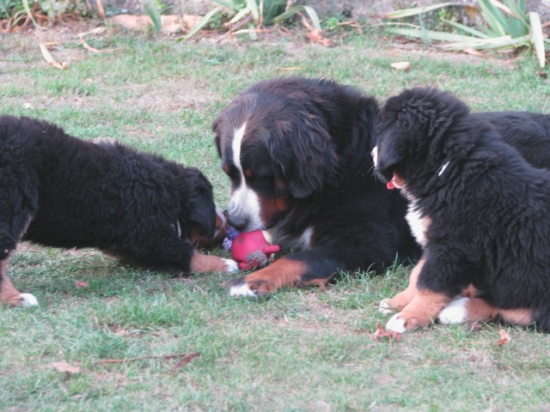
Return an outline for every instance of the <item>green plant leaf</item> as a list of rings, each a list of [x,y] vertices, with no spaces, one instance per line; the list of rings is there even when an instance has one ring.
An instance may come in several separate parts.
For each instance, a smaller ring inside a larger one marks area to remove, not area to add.
[[[322,31],[320,21],[316,12],[311,6],[303,6],[308,15],[312,21],[313,26],[318,30]]]
[[[35,27],[39,27],[38,23],[37,23],[32,14],[31,10],[29,6],[28,0],[22,0],[22,3],[25,11],[28,16],[29,16]]]
[[[441,19],[442,21],[468,33],[469,33],[479,38],[489,38],[491,37],[487,34],[468,26],[452,21],[444,19]]]
[[[235,15],[229,22],[231,24],[233,24],[239,21],[248,14],[250,13],[250,9],[247,7],[242,9],[238,12]]]
[[[155,32],[161,31],[162,25],[161,14],[159,9],[155,3],[151,0],[141,0],[142,5],[146,13],[149,17],[153,23],[153,28]]]
[[[491,4],[490,0],[478,0],[481,10],[482,15],[489,27],[487,32],[493,36],[491,37],[501,37],[509,34],[504,28],[498,16],[502,14],[500,12],[496,7]]]
[[[406,9],[394,11],[386,14],[384,17],[388,19],[395,19],[409,17],[424,13],[438,9],[454,5],[461,6],[461,4],[449,2],[445,3],[442,3],[434,5],[422,7],[418,7]]]
[[[425,38],[434,41],[457,42],[461,41],[466,42],[472,40],[472,37],[451,33],[435,31],[428,30],[424,30],[420,28],[414,29],[403,28],[397,27],[388,27],[386,30],[391,33],[413,37],[418,38]]]
[[[212,0],[216,3],[226,7],[230,9],[235,12],[235,13],[239,11],[240,8],[237,6],[233,0],[226,0],[228,1],[220,0]]]
[[[195,34],[205,26],[215,14],[219,13],[223,9],[222,5],[211,10],[184,36],[177,40],[178,42],[186,40],[193,36]]]
[[[295,6],[283,13],[274,18],[271,22],[265,22],[268,23],[278,23],[286,19],[291,17],[301,11],[306,11],[312,21],[313,26],[318,30],[322,30],[318,16],[314,9],[309,6],[298,5],[300,6]]]
[[[257,21],[258,21],[259,17],[259,12],[258,5],[256,1],[257,0],[247,0],[247,7],[250,11],[254,20]]]
[[[530,39],[538,58],[540,67],[543,68],[545,67],[545,54],[544,37],[541,23],[539,14],[536,12],[530,12],[528,15],[531,27]]]
[[[437,46],[442,49],[447,50],[454,50],[475,49],[482,50],[516,48],[522,46],[529,46],[529,36],[525,36],[518,38],[513,38],[508,35],[495,38],[487,39],[473,39],[468,41],[462,42],[451,43]]]

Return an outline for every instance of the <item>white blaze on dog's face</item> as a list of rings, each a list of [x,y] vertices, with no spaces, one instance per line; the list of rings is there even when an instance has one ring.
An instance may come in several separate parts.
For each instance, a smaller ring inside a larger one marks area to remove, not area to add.
[[[375,146],[371,152],[371,155],[373,159],[374,166],[377,167],[378,161],[378,146]]]
[[[246,121],[240,128],[235,130],[232,142],[233,163],[240,175],[240,183],[232,192],[228,206],[228,214],[231,220],[239,222],[246,221],[245,226],[241,231],[250,231],[265,228],[265,222],[262,222],[260,201],[256,192],[247,185],[246,179],[241,162],[241,148],[246,129]]]

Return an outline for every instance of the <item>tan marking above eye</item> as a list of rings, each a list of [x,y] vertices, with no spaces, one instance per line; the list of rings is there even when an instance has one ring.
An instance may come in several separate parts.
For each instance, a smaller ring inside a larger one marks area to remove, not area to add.
[[[224,164],[222,167],[223,171],[227,174],[229,174],[230,168],[228,164]]]
[[[244,171],[244,175],[249,178],[253,177],[254,175],[253,171],[251,170],[253,169],[247,169]]]
[[[286,189],[287,188],[286,184],[282,181],[276,181],[275,185],[277,189],[282,190]]]

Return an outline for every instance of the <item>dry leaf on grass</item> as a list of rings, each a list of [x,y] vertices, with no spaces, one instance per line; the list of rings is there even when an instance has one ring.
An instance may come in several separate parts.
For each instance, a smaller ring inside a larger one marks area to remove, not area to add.
[[[79,288],[86,288],[90,286],[86,283],[88,282],[80,281],[76,281],[76,287]]]
[[[73,374],[77,374],[81,372],[81,371],[80,367],[76,366],[74,366],[66,362],[54,362],[49,365],[58,371],[64,373]]]
[[[372,334],[372,338],[375,339],[387,337],[389,340],[393,339],[396,341],[400,341],[402,338],[402,334],[397,332],[391,331],[385,331],[379,323],[377,326],[377,330]]]
[[[175,365],[173,369],[175,370],[184,366],[191,362],[194,358],[200,357],[202,355],[198,352],[194,352],[189,354],[184,357]]]
[[[46,43],[40,43],[39,46],[43,57],[46,62],[50,65],[54,67],[62,69],[66,69],[68,68],[68,64],[64,62],[59,62],[55,60],[49,51]]]
[[[500,338],[501,338],[497,343],[498,346],[501,346],[509,342],[511,339],[510,335],[504,330],[502,329],[499,330]]]
[[[391,66],[393,68],[399,70],[407,71],[410,67],[410,62],[395,62],[397,63],[392,63]]]
[[[308,38],[310,42],[322,44],[323,45],[329,47],[333,46],[333,42],[329,39],[322,36],[322,32],[319,30],[315,29],[307,33],[307,38]]]
[[[471,48],[467,48],[462,50],[464,53],[480,57],[489,58],[488,56],[478,50]]]

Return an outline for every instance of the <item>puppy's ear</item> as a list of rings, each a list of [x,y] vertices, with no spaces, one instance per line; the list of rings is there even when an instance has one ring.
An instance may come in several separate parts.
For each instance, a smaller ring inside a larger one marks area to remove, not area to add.
[[[296,116],[293,121],[281,121],[277,126],[276,133],[271,133],[267,140],[267,145],[272,159],[279,167],[283,180],[287,183],[288,189],[295,198],[304,198],[316,192],[322,192],[326,186],[336,184],[336,180],[338,164],[338,158],[331,137],[323,120],[317,116],[308,113],[302,116]]]
[[[188,221],[191,225],[200,229],[201,235],[208,239],[212,238],[215,232],[216,218],[215,206],[213,196],[212,187],[210,183],[203,174],[197,171],[197,175],[193,177],[194,181],[194,187],[190,190],[189,197],[189,209],[182,212],[187,214],[181,217],[181,222]]]

